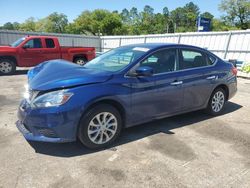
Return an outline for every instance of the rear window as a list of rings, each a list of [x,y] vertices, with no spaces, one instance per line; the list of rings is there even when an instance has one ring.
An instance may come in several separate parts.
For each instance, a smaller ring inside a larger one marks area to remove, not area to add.
[[[182,49],[180,54],[179,61],[179,69],[184,70],[182,69],[187,69],[199,67],[207,66],[208,64],[206,57],[202,52],[191,50]]]
[[[47,48],[55,48],[54,40],[52,39],[45,39],[46,47]]]
[[[216,62],[216,58],[212,56],[208,55],[208,65],[212,65]]]

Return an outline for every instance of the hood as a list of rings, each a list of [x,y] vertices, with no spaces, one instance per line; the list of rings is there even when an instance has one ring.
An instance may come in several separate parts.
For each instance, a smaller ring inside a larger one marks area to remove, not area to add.
[[[11,46],[6,46],[8,45],[4,46],[0,46],[0,50],[2,48],[11,48]]]
[[[53,61],[48,61],[38,65],[29,71],[28,74],[29,85],[32,90],[48,90],[62,88],[72,87],[81,85],[99,83],[104,82],[108,80],[112,77],[112,73],[92,69],[88,69],[83,67],[64,60],[51,60]]]
[[[1,52],[6,51],[14,51],[16,49],[10,46],[0,46],[0,50]]]

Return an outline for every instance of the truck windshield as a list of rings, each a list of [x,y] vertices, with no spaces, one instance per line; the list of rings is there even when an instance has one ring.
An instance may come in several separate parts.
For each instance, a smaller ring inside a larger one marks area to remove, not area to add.
[[[122,47],[111,50],[104,54],[96,58],[89,62],[85,65],[83,66],[86,68],[96,69],[105,71],[116,72],[121,70],[127,66],[131,63],[137,60],[148,51],[150,50],[149,48],[139,47],[134,47],[128,46],[126,47]]]
[[[25,37],[19,39],[10,45],[12,46],[10,47],[16,47],[20,45],[25,39]]]

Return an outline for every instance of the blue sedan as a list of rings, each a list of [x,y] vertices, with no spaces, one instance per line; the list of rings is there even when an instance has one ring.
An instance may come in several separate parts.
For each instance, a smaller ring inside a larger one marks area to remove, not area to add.
[[[237,89],[236,68],[230,64],[225,62],[215,55],[204,49],[192,46],[175,44],[155,44],[137,44],[120,47],[110,51],[96,58],[85,65],[81,66],[62,60],[55,60],[42,63],[28,72],[28,82],[27,89],[18,111],[17,127],[27,140],[47,142],[69,142],[78,139],[87,147],[94,149],[104,147],[113,142],[119,135],[122,129],[154,120],[192,111],[203,109],[214,116],[221,113],[226,102],[235,95]]]

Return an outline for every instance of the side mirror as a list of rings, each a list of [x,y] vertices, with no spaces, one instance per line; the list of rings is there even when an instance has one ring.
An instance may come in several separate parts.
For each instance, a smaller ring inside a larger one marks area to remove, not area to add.
[[[145,77],[154,75],[153,74],[153,69],[151,67],[147,66],[142,66],[140,67],[139,67],[135,70],[136,76],[144,76]]]
[[[31,48],[30,47],[30,45],[26,43],[26,44],[23,45],[23,49]]]

